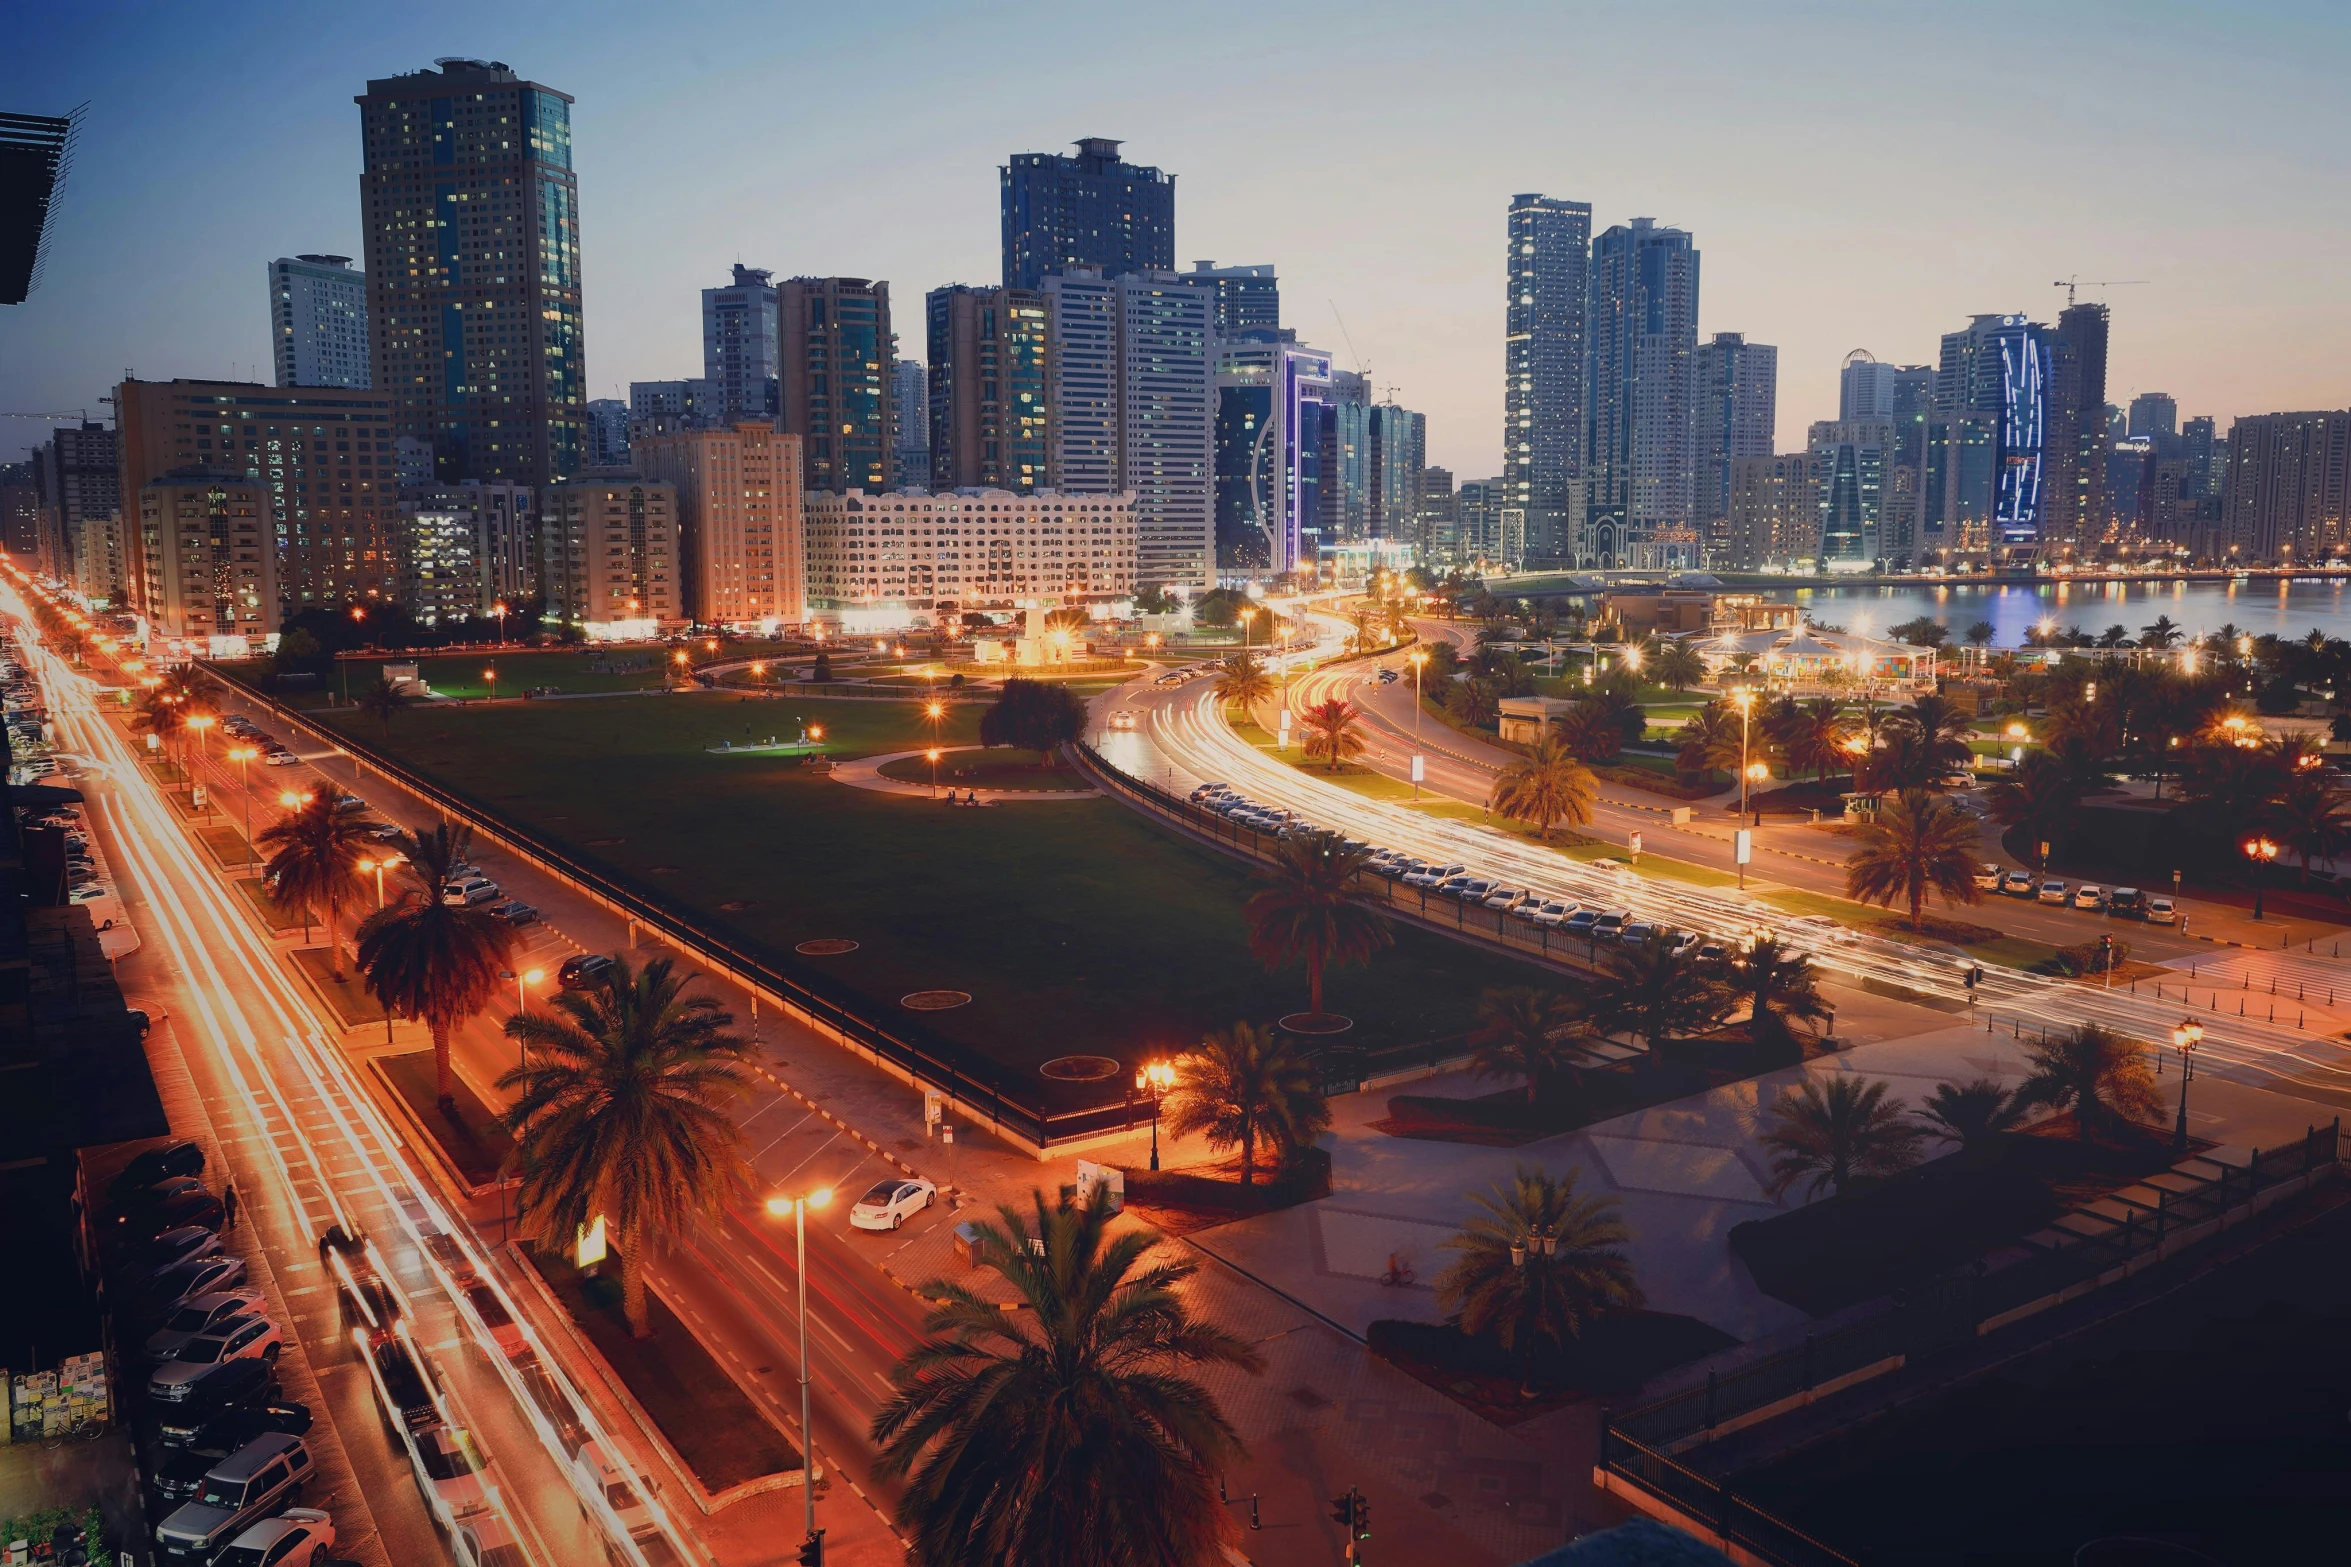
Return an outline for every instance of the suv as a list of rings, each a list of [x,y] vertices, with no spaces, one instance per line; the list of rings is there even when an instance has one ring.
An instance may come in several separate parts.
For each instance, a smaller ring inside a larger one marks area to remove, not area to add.
[[[219,1567],[329,1567],[331,1550],[337,1538],[331,1515],[318,1509],[295,1507],[246,1529],[219,1559]]]
[[[208,1563],[243,1530],[272,1515],[298,1495],[314,1464],[303,1437],[275,1432],[252,1441],[208,1471],[195,1498],[175,1510],[155,1531],[163,1559]]]
[[[442,902],[448,906],[470,907],[501,900],[503,895],[499,885],[484,877],[475,876],[447,883],[442,890]]]
[[[305,1435],[313,1421],[307,1406],[297,1402],[241,1407],[223,1413],[208,1423],[185,1448],[171,1452],[153,1472],[152,1483],[159,1499],[174,1505],[193,1499],[201,1491],[204,1478],[222,1458],[260,1437],[274,1433]]]
[[[585,990],[595,988],[614,965],[613,959],[606,955],[580,952],[564,960],[557,972],[558,987],[565,990]]]
[[[176,1359],[178,1350],[193,1338],[239,1315],[263,1311],[267,1301],[258,1288],[245,1287],[197,1297],[184,1303],[145,1341],[144,1352],[149,1362],[160,1363]]]
[[[193,1444],[218,1416],[234,1408],[266,1403],[278,1394],[278,1382],[274,1360],[247,1356],[217,1365],[190,1389],[187,1397],[158,1411],[158,1438],[167,1447],[185,1447]]]
[[[186,1403],[192,1398],[204,1380],[229,1362],[255,1358],[272,1363],[283,1348],[283,1334],[275,1323],[256,1313],[229,1318],[204,1332],[190,1336],[151,1376],[147,1389],[149,1398],[159,1403]]]

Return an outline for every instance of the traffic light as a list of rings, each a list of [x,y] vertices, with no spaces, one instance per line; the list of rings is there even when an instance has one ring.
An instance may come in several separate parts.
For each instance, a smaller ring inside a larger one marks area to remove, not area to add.
[[[826,1530],[816,1529],[806,1536],[796,1558],[799,1567],[822,1567],[824,1554],[823,1540]]]
[[[1364,1541],[1370,1538],[1370,1517],[1368,1497],[1359,1494],[1356,1498],[1355,1507],[1355,1521],[1353,1538],[1358,1541]]]
[[[1351,1487],[1348,1492],[1331,1499],[1330,1519],[1352,1533],[1356,1493]]]

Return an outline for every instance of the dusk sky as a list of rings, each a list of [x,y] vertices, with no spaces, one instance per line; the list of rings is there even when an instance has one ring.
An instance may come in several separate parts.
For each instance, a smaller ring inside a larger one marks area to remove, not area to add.
[[[2109,398],[2169,390],[2186,416],[2345,406],[2351,366],[2349,8],[2338,4],[1399,5],[1086,6],[445,4],[374,7],[71,4],[12,12],[0,107],[44,114],[90,105],[41,289],[0,316],[0,412],[91,409],[120,374],[270,378],[263,266],[296,251],[359,254],[357,108],[364,82],[456,54],[494,59],[574,96],[591,395],[624,395],[628,380],[699,375],[699,289],[725,281],[729,264],[889,279],[902,353],[922,357],[921,296],[931,286],[999,280],[998,164],[1100,134],[1177,176],[1178,261],[1275,262],[1286,324],[1428,416],[1429,460],[1470,479],[1499,471],[1505,204],[1515,191],[1590,200],[1598,229],[1640,215],[1692,230],[1703,257],[1701,328],[1780,345],[1779,447],[1836,410],[1836,365],[1850,348],[1920,363],[1973,312],[2057,313],[2056,277],[2149,280],[2116,290]],[[0,423],[0,453],[14,458],[47,424]]]

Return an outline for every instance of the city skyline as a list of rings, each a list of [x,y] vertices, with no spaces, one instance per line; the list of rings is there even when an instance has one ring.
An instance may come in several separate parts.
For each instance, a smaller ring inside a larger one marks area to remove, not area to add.
[[[1375,11],[1344,33],[1280,24],[1238,65],[1202,47],[1140,51],[1123,23],[1074,44],[1052,71],[1055,108],[960,106],[954,123],[899,116],[850,159],[807,160],[747,204],[708,199],[761,144],[810,132],[848,100],[785,36],[725,8],[668,23],[658,50],[625,19],[577,34],[437,7],[405,14],[398,29],[338,17],[272,42],[290,90],[234,109],[200,109],[169,136],[143,85],[166,57],[198,70],[254,42],[267,17],[159,25],[186,49],[108,50],[105,38],[172,42],[126,10],[33,20],[25,51],[0,74],[13,107],[36,113],[94,101],[42,291],[0,319],[9,412],[90,409],[119,375],[271,378],[266,321],[251,303],[251,268],[277,254],[360,251],[358,94],[368,78],[421,68],[444,52],[497,58],[576,97],[588,393],[695,372],[701,295],[736,261],[777,273],[887,279],[902,300],[1000,272],[999,168],[1017,153],[1066,153],[1080,137],[1104,136],[1183,182],[1175,264],[1211,255],[1273,262],[1283,275],[1289,325],[1429,417],[1429,460],[1471,478],[1501,473],[1503,280],[1495,259],[1511,194],[1535,189],[1593,203],[1595,232],[1642,215],[1692,232],[1708,256],[1701,336],[1730,329],[1781,347],[1781,430],[1835,416],[1837,363],[1854,346],[1899,363],[1931,359],[1936,337],[1981,312],[2056,320],[2063,274],[2152,279],[2116,292],[2110,400],[2168,391],[2187,417],[2337,407],[2351,315],[2322,284],[2345,221],[2303,198],[2343,112],[2320,95],[2281,90],[2340,18],[2282,5],[2313,47],[2253,68],[2220,48],[2231,13],[2175,11],[2148,37],[2066,22],[2011,64],[2018,90],[2052,105],[2022,131],[1951,98],[1846,155],[1873,175],[1867,204],[1779,200],[1777,179],[1844,132],[1817,89],[1880,78],[2021,15],[2006,6],[1809,30],[1805,50],[1743,13],[1672,31],[1687,77],[1715,86],[1636,141],[1610,137],[1633,85],[1596,84],[1573,104],[1496,101],[1473,81],[1481,50],[1553,51],[1641,35],[1642,22],[1600,14],[1472,17],[1440,39],[1411,37],[1404,13]],[[1408,132],[1393,156],[1336,167],[1308,201],[1254,150],[1265,137]],[[235,125],[280,148],[260,211],[228,218],[207,136]],[[907,62],[914,83],[1008,49],[977,23],[940,11],[922,25],[933,47]],[[2144,81],[2194,68],[2206,82],[2155,130],[2124,133]],[[1319,104],[1251,93],[1259,76],[1321,59],[1332,85]],[[1923,183],[1897,176],[1959,133],[1984,154]],[[730,90],[761,72],[790,107],[780,121]],[[172,267],[157,268],[136,235],[178,235]],[[42,427],[11,420],[0,451],[31,445]],[[2256,255],[2240,238],[2257,223],[2272,239]],[[1205,95],[1197,72],[1211,62],[1224,74]],[[2089,187],[2053,171],[2097,167]],[[845,25],[811,17],[795,38]],[[901,353],[922,351],[900,322]]]

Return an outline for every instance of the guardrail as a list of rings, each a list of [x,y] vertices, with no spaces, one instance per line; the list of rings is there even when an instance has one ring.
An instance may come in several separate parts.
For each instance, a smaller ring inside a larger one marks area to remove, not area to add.
[[[481,803],[421,776],[348,735],[328,729],[208,664],[198,664],[205,674],[291,727],[383,776],[442,813],[522,856],[565,885],[744,987],[760,999],[920,1087],[936,1090],[974,1121],[981,1121],[1042,1157],[1052,1146],[1125,1129],[1132,1111],[1121,1098],[1059,1111],[1008,1089],[999,1064],[919,1029],[884,1026],[862,1012],[862,997],[833,992],[821,980],[787,973],[763,956],[703,930],[672,909],[577,860],[563,847]]]

